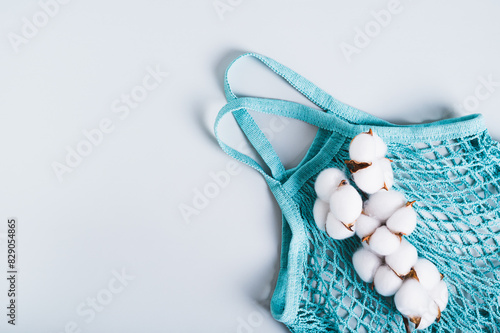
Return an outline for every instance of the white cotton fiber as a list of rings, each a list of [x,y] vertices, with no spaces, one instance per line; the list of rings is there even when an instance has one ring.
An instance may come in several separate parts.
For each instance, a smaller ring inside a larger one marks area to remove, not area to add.
[[[430,302],[427,310],[422,313],[420,322],[416,328],[420,330],[428,328],[430,325],[434,323],[439,313],[438,307],[436,303],[432,302]]]
[[[359,188],[359,189],[368,194],[372,194],[380,190],[384,187],[384,176],[380,164],[374,162],[371,166],[357,171],[352,175],[354,181]]]
[[[406,202],[406,200],[403,194],[397,191],[393,190],[385,191],[387,190],[381,190],[371,195],[365,203],[364,211],[368,215],[376,218],[382,221],[386,221],[396,210],[404,206]]]
[[[391,254],[398,250],[401,241],[400,241],[399,237],[390,232],[390,230],[386,226],[382,226],[378,228],[371,236],[368,242],[371,250],[375,253],[382,256],[386,256]]]
[[[350,224],[354,223],[361,213],[362,209],[362,198],[353,186],[349,185],[344,185],[337,188],[337,190],[332,193],[330,200],[330,212],[339,220],[346,224]]]
[[[415,271],[419,281],[426,290],[431,291],[441,280],[441,276],[437,268],[433,263],[428,260],[423,258],[419,258],[413,268]]]
[[[418,254],[416,249],[413,245],[403,238],[399,247],[397,251],[385,257],[386,264],[392,268],[395,272],[401,276],[404,276],[408,274],[413,266],[415,265],[418,259]]]
[[[401,286],[404,281],[394,273],[391,268],[386,265],[381,265],[378,269],[374,277],[374,286],[377,292],[383,296],[391,296],[395,294]]]
[[[386,158],[384,158],[379,161],[381,169],[382,169],[382,174],[386,189],[391,189],[394,183],[394,176],[392,167],[391,162]]]
[[[394,176],[390,161],[385,156],[387,153],[387,147],[381,138],[375,133],[370,130],[368,133],[362,133],[358,135],[352,140],[349,151],[351,160],[348,164],[353,175],[353,179],[360,190],[368,194],[373,194],[383,188],[390,189],[394,182]],[[355,167],[361,167],[354,162],[370,163],[369,165],[359,169]]]
[[[389,229],[393,232],[398,234],[407,235],[411,234],[414,230],[416,226],[417,222],[417,215],[415,211],[410,204],[406,206],[399,209],[387,220],[386,224]]]
[[[318,176],[315,183],[315,190],[317,195],[321,200],[329,202],[331,194],[337,189],[342,180],[346,178],[345,174],[341,170],[334,168],[329,168],[322,171]]]
[[[377,147],[376,148],[376,143],[372,135],[365,133],[361,133],[354,138],[351,142],[349,150],[350,159],[359,162],[370,162],[374,160]]]
[[[362,214],[358,217],[358,218],[356,222],[356,235],[361,239],[374,233],[377,228],[381,225],[381,222],[369,216]]]
[[[362,280],[369,283],[373,281],[374,276],[377,270],[381,264],[381,258],[375,254],[368,250],[364,248],[359,248],[353,255],[352,259],[354,268],[359,276]]]
[[[326,222],[330,207],[329,202],[326,202],[318,198],[315,202],[313,209],[313,213],[314,219],[318,228],[323,231],[325,231]]]
[[[326,231],[330,237],[334,238],[332,239],[340,240],[348,238],[354,235],[355,233],[355,225],[352,226],[350,231],[347,227],[345,227],[347,226],[337,219],[336,219],[334,215],[330,213],[328,213],[326,224]]]
[[[387,146],[383,140],[375,133],[373,133],[373,139],[375,147],[375,156],[378,158],[384,158],[387,154]]]
[[[445,282],[441,280],[432,290],[430,294],[431,297],[438,306],[441,311],[443,311],[446,307],[448,303],[449,294],[447,286]]]
[[[395,304],[398,310],[416,324],[416,329],[424,329],[430,326],[440,316],[440,312],[446,307],[448,300],[448,291],[446,283],[440,279],[440,275],[435,265],[425,259],[419,258],[413,268],[416,273],[417,279],[413,278],[407,278],[394,297]],[[429,286],[433,286],[431,289]]]
[[[404,281],[402,285],[396,293],[394,297],[394,301],[397,308],[400,313],[410,318],[421,317],[430,307],[433,302],[429,296],[427,292],[417,280],[413,279],[409,279]]]

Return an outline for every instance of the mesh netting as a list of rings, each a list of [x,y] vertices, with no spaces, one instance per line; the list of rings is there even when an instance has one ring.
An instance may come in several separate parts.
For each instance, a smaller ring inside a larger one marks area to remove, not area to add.
[[[479,134],[458,139],[434,142],[420,142],[412,144],[398,144],[388,142],[389,156],[394,161],[393,166],[395,177],[394,189],[403,192],[408,200],[416,200],[415,209],[419,216],[419,222],[415,231],[407,238],[417,249],[420,256],[431,260],[443,275],[450,292],[449,303],[438,324],[431,325],[425,332],[498,332],[500,325],[500,267],[499,254],[500,232],[500,148],[485,131]],[[315,174],[301,188],[294,198],[299,204],[307,235],[306,259],[303,263],[301,274],[302,290],[295,322],[288,326],[292,332],[405,332],[402,317],[395,308],[392,297],[383,297],[358,278],[351,261],[352,255],[361,244],[358,237],[336,241],[317,228],[312,213]],[[348,145],[352,138],[338,139],[343,141],[338,151],[332,151],[332,160],[326,167],[338,167],[345,170],[344,160],[348,160]]]

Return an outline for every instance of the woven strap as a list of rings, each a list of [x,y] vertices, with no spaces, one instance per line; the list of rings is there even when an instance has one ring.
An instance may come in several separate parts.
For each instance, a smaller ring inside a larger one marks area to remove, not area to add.
[[[271,144],[248,111],[252,110],[270,114],[295,118],[311,124],[315,123],[307,113],[320,114],[324,112],[292,103],[283,108],[276,104],[277,101],[255,98],[238,98],[233,92],[229,80],[229,74],[232,66],[243,58],[251,56],[258,59],[293,86],[297,90],[318,106],[324,109],[341,104],[323,91],[295,72],[269,58],[253,53],[249,53],[241,56],[232,62],[226,70],[224,82],[225,92],[228,103],[219,113],[215,122],[215,135],[222,149],[229,155],[255,169],[262,174],[270,185],[282,181],[285,176],[285,169],[280,159]],[[219,132],[220,120],[229,113],[231,113],[248,140],[255,149],[271,172],[267,173],[261,165],[252,158],[227,145],[220,139]],[[328,122],[323,118],[323,127]]]
[[[246,53],[235,59],[228,67],[225,74],[224,83],[225,94],[228,102],[238,98],[233,92],[229,80],[229,76],[231,69],[235,64],[248,57],[252,57],[260,61],[288,83],[309,100],[323,110],[333,112],[342,119],[355,124],[364,123],[370,123],[374,125],[388,125],[389,123],[346,104],[339,101],[296,72],[272,59],[256,53]]]
[[[270,185],[283,181],[286,171],[280,159],[270,143],[248,111],[252,110],[269,114],[294,118],[324,129],[331,127],[333,117],[327,115],[327,111],[334,114],[347,123],[352,122],[369,121],[376,124],[387,124],[386,122],[351,107],[335,99],[318,87],[294,71],[267,57],[253,53],[247,53],[234,60],[228,67],[225,73],[224,84],[225,93],[228,103],[219,113],[215,122],[215,135],[222,149],[229,155],[255,169],[262,174]],[[252,57],[257,59],[286,81],[299,92],[324,111],[319,110],[296,103],[285,101],[257,98],[239,98],[233,92],[229,79],[231,68],[245,57]],[[220,121],[229,113],[231,113],[248,140],[255,149],[271,172],[267,173],[261,165],[252,158],[227,145],[220,139],[219,132]]]

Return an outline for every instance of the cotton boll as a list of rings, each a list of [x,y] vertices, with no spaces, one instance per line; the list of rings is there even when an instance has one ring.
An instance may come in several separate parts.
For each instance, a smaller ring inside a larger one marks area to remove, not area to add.
[[[356,136],[352,141],[349,148],[349,152],[351,161],[345,161],[353,175],[353,178],[359,188],[364,192],[368,194],[372,194],[383,188],[389,189],[393,184],[393,174],[389,159],[384,158],[387,153],[387,147],[381,138],[371,130],[367,133],[362,133]]]
[[[349,238],[355,234],[355,226],[351,226],[351,230],[344,224],[336,218],[332,213],[328,213],[326,224],[326,231],[331,238],[338,240]]]
[[[349,185],[343,185],[338,187],[338,189],[332,193],[330,200],[330,212],[339,220],[343,222],[348,225],[354,223],[361,213],[362,209],[362,199],[360,195],[353,186]]]
[[[426,259],[420,257],[417,261],[413,268],[421,285],[427,290],[430,291],[441,281],[441,276],[437,268],[433,263]]]
[[[330,207],[329,203],[324,201],[320,199],[317,199],[313,207],[313,216],[318,228],[323,231],[325,231],[326,222]]]
[[[399,275],[404,276],[408,274],[413,266],[415,265],[418,259],[418,254],[416,248],[410,243],[406,239],[402,239],[401,243],[397,251],[385,257],[386,264]]]
[[[432,303],[432,299],[431,299],[426,291],[420,283],[413,279],[405,280],[405,281],[396,293],[394,297],[394,301],[397,308],[400,313],[408,317],[419,317],[429,308],[429,304]]]
[[[429,305],[428,309],[423,313],[422,313],[420,321],[416,327],[419,330],[428,328],[430,325],[434,323],[439,314],[439,310],[437,305],[433,302],[432,301]]]
[[[368,194],[372,194],[380,190],[384,187],[384,175],[381,167],[378,162],[373,162],[371,166],[357,171],[353,175],[353,179],[359,189]]]
[[[431,308],[433,301],[420,283],[414,279],[407,279],[402,285],[396,293],[394,297],[394,300],[396,307],[401,314],[411,319],[422,318]]]
[[[406,206],[399,209],[387,220],[386,224],[389,229],[393,232],[397,234],[407,235],[411,234],[414,230],[416,226],[417,222],[417,215],[415,211],[410,204]]]
[[[352,259],[354,268],[359,276],[362,280],[368,283],[372,282],[374,277],[377,270],[381,264],[381,258],[372,252],[364,248],[359,248],[353,255]]]
[[[343,179],[347,178],[346,177],[343,171],[335,168],[329,168],[322,171],[318,176],[315,183],[315,190],[318,197],[322,200],[329,202],[331,194],[335,191]]]
[[[375,156],[378,158],[383,158],[386,156],[387,152],[387,146],[383,140],[375,133],[373,133],[373,139],[375,147]]]
[[[398,250],[401,242],[398,236],[392,233],[385,225],[376,229],[369,239],[369,245],[371,250],[375,253],[382,256],[386,256],[391,254]]]
[[[394,176],[390,160],[386,158],[384,158],[379,161],[381,167],[384,181],[386,189],[388,190],[389,189],[393,186],[394,182]]]
[[[404,206],[406,202],[406,200],[403,194],[397,191],[393,190],[387,191],[384,190],[373,193],[365,203],[364,211],[368,215],[376,218],[382,221],[386,221],[390,216],[394,214],[396,210]]]
[[[432,290],[430,293],[431,298],[432,298],[439,308],[441,312],[442,311],[446,308],[448,302],[449,294],[448,289],[446,284],[442,279]]]
[[[374,160],[377,147],[376,148],[376,143],[372,135],[367,133],[361,133],[356,136],[351,142],[349,149],[349,153],[350,159],[359,162],[370,162]]]
[[[362,239],[368,236],[373,234],[377,228],[381,225],[381,222],[374,218],[363,214],[361,214],[358,218],[356,222],[356,235],[360,238]]]
[[[397,276],[391,268],[385,265],[379,267],[374,277],[374,286],[377,292],[383,296],[391,296],[395,294],[401,286],[403,282],[401,278]]]

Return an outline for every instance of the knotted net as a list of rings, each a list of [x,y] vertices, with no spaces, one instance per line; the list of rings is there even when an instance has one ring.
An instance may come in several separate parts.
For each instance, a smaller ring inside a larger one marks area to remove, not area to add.
[[[438,141],[426,141],[403,144],[389,142],[389,158],[393,160],[395,179],[394,189],[403,192],[408,200],[416,200],[414,207],[419,216],[418,228],[407,238],[417,249],[419,255],[432,261],[443,275],[450,292],[449,303],[438,324],[433,324],[425,332],[497,332],[500,327],[500,260],[499,256],[500,228],[500,150],[497,142],[493,141],[486,131],[465,137]],[[303,263],[301,278],[302,289],[296,322],[290,325],[291,332],[323,331],[340,332],[404,332],[402,317],[395,308],[392,297],[383,297],[357,276],[351,261],[352,255],[361,243],[357,237],[336,241],[316,227],[312,213],[314,202],[314,183],[315,177],[311,177],[297,193],[296,202],[300,202],[300,210],[305,222],[306,245],[307,258]],[[345,169],[344,161],[348,159],[348,146],[352,138],[337,138],[344,141],[337,152],[332,152],[332,159],[327,166]]]

